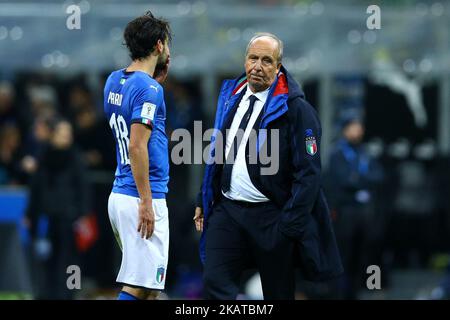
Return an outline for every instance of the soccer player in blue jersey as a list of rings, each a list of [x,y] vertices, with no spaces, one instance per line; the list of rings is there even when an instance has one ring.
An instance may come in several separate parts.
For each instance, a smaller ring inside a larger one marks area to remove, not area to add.
[[[133,62],[126,68],[112,72],[106,82],[104,90],[104,110],[116,141],[117,168],[115,174],[115,179],[108,203],[109,218],[114,232],[123,253],[121,265],[117,280],[123,287],[117,299],[122,300],[156,299],[160,291],[164,289],[168,259],[169,233],[168,212],[165,197],[168,190],[169,171],[168,142],[165,130],[166,109],[164,99],[163,89],[160,84],[166,79],[170,57],[169,45],[171,38],[171,31],[168,22],[156,18],[150,12],[129,22],[124,33],[125,42]]]

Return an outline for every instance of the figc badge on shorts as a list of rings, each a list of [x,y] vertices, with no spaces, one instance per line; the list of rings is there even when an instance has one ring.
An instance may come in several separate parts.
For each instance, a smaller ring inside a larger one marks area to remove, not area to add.
[[[313,136],[313,132],[311,129],[307,129],[305,132],[305,136],[306,136],[305,140],[306,146],[306,151],[309,155],[313,156],[317,153],[318,149],[316,139],[314,135]]]
[[[165,268],[162,266],[161,266],[157,268],[157,272],[156,277],[157,282],[160,283],[164,280],[165,272]]]

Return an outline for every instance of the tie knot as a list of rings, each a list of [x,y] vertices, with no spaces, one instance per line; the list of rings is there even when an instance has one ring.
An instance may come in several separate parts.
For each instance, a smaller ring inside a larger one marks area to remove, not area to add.
[[[251,95],[249,98],[250,102],[250,105],[254,105],[254,104],[258,99],[255,95]]]

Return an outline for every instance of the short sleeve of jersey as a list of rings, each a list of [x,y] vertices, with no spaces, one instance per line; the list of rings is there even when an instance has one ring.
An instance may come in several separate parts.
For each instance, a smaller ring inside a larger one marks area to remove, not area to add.
[[[132,108],[132,112],[131,123],[141,123],[153,128],[155,119],[157,113],[157,109],[161,106],[162,100],[162,87],[158,85],[150,85],[146,87],[141,87],[137,92],[137,96],[133,103]]]

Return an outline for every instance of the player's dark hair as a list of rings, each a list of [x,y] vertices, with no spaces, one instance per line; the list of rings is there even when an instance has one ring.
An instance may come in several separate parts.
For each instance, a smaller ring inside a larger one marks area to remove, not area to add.
[[[136,60],[143,59],[149,56],[154,50],[158,40],[160,40],[164,43],[167,39],[170,44],[172,37],[170,26],[168,22],[160,18],[155,18],[149,10],[145,15],[139,17],[129,22],[124,32],[125,45],[127,46],[131,59]]]

